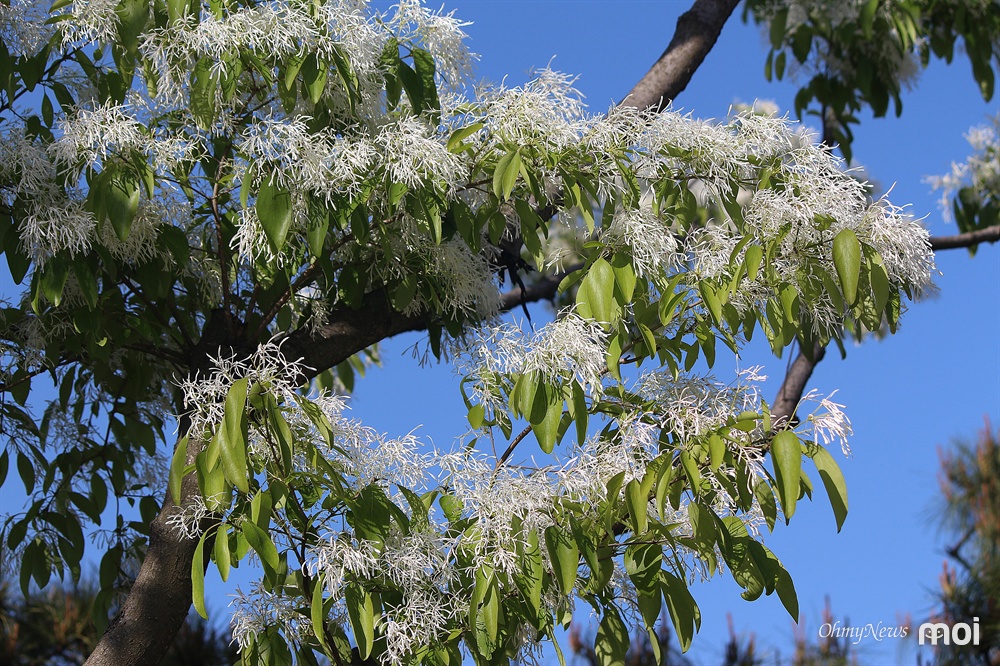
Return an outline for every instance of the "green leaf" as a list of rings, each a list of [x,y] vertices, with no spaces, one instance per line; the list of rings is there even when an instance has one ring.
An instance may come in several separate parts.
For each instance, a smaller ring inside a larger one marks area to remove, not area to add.
[[[565,594],[571,594],[577,577],[580,555],[578,546],[570,534],[555,526],[550,526],[545,531],[545,539],[551,562],[559,588]]]
[[[413,113],[418,115],[424,111],[426,105],[423,88],[420,76],[406,63],[399,59],[396,65],[396,76],[406,93],[410,101]]]
[[[280,252],[285,244],[292,223],[292,206],[290,193],[278,185],[276,178],[273,176],[263,181],[257,195],[255,208],[259,219],[274,252]]]
[[[277,550],[268,533],[263,530],[254,523],[250,521],[244,521],[242,524],[242,532],[247,541],[257,554],[263,564],[270,568],[271,571],[276,571],[279,566],[279,558]]]
[[[633,479],[625,486],[625,499],[634,532],[637,535],[641,535],[646,531],[648,523],[647,507],[648,505],[648,496],[643,493],[641,485],[638,480]]]
[[[871,40],[874,20],[880,0],[868,0],[862,5],[859,19],[859,23],[862,29],[862,34],[866,40]]]
[[[178,443],[176,447],[171,461],[169,473],[168,484],[169,491],[174,503],[180,505],[181,499],[181,487],[184,475],[187,453],[188,438],[184,437]]]
[[[722,305],[718,295],[714,288],[706,281],[699,282],[699,288],[702,298],[712,317],[716,324],[721,324],[722,320]]]
[[[221,578],[223,582],[227,581],[231,566],[231,555],[229,547],[228,528],[227,524],[221,523],[216,534],[213,551],[213,558],[215,562]]]
[[[586,395],[582,387],[579,382],[574,381],[572,385],[572,401],[573,415],[576,425],[578,443],[582,446],[587,438],[587,432],[589,416],[586,401]]]
[[[544,398],[545,404],[544,418],[537,422],[532,422],[532,431],[542,450],[547,454],[552,452],[558,437],[560,421],[562,416],[563,401],[561,392],[553,386],[541,385],[540,391],[536,391],[536,401],[540,398]]]
[[[666,571],[661,570],[660,577],[663,596],[682,651],[686,652],[689,648],[695,632],[700,625],[700,612],[687,586],[683,580]]]
[[[639,592],[648,596],[657,596],[657,604],[660,590],[659,585],[659,574],[663,557],[662,547],[659,543],[630,544],[626,549],[623,560],[627,574]]]
[[[89,310],[93,311],[97,307],[99,298],[99,287],[96,274],[82,257],[78,257],[73,263],[73,270],[82,294]]]
[[[212,71],[214,59],[205,55],[196,64],[191,76],[190,87],[190,106],[192,114],[198,127],[203,130],[208,130],[214,125],[217,112],[217,104],[216,95],[218,83]]]
[[[788,14],[788,9],[782,9],[775,14],[771,21],[769,33],[771,47],[776,50],[781,48],[785,36]]]
[[[117,236],[122,241],[126,240],[138,209],[140,185],[139,180],[130,174],[116,173],[109,180],[103,194],[108,217]]]
[[[35,481],[35,471],[30,459],[24,452],[18,450],[16,464],[19,475],[23,483],[25,489],[25,493],[30,495],[34,489]]]
[[[465,147],[464,139],[468,138],[483,129],[484,123],[474,123],[468,126],[460,128],[452,134],[447,143],[447,151],[454,153],[461,152]]]
[[[39,286],[43,295],[52,305],[57,306],[61,303],[63,290],[68,276],[69,265],[65,260],[59,259],[53,259],[47,263],[41,273]]]
[[[205,585],[204,576],[205,571],[203,551],[207,532],[202,533],[202,534],[192,558],[191,572],[192,588],[192,602],[199,615],[204,619],[208,619],[205,603],[204,590]]]
[[[323,593],[323,584],[322,573],[319,573],[313,581],[313,591],[311,600],[310,615],[311,622],[314,634],[321,645],[325,648],[329,649],[325,635],[325,615]]]
[[[859,241],[853,230],[845,228],[838,233],[833,242],[833,259],[843,293],[848,305],[853,305],[857,299],[858,283],[860,274],[861,258],[861,250]]]
[[[435,111],[440,109],[435,79],[435,64],[433,56],[425,50],[418,48],[411,49],[411,55],[413,59],[415,72],[420,82],[424,107]]]
[[[225,427],[221,442],[221,461],[226,478],[239,490],[245,494],[249,493],[248,472],[246,453],[246,433],[248,425],[245,411],[248,385],[248,378],[243,378],[234,382],[228,391],[225,403]]]
[[[774,464],[778,495],[785,516],[786,524],[794,513],[799,492],[802,452],[798,437],[793,432],[785,430],[779,433],[773,438],[771,445],[771,452]]]
[[[485,410],[482,404],[475,404],[469,408],[467,417],[472,429],[477,430],[482,427],[485,416]]]
[[[604,616],[598,628],[595,638],[594,650],[599,666],[625,666],[625,660],[630,644],[630,639],[628,629],[615,607],[608,604],[605,608]]]
[[[578,312],[585,317],[592,318],[600,322],[615,324],[618,319],[619,309],[614,297],[615,275],[612,267],[604,258],[598,258],[589,269],[578,291],[576,299]]]
[[[498,161],[493,178],[493,191],[497,197],[505,200],[509,199],[511,193],[513,189],[522,166],[522,162],[519,150],[515,150],[506,154]]]
[[[326,86],[328,70],[327,65],[319,60],[315,54],[311,54],[302,65],[303,82],[310,101],[314,104],[318,103],[321,98]]]
[[[544,575],[542,558],[538,534],[536,530],[530,530],[523,542],[518,540],[518,546],[521,563],[520,572],[515,578],[515,583],[529,604],[529,605],[537,618],[541,605],[541,597]]]
[[[627,255],[619,253],[613,256],[611,263],[615,277],[615,283],[620,296],[619,304],[623,307],[630,303],[634,294],[636,282],[636,276],[635,271],[630,259]]]
[[[374,631],[375,615],[373,601],[368,591],[355,585],[348,585],[345,590],[345,601],[348,611],[350,623],[354,634],[360,656],[362,660],[366,659],[370,656],[374,642]]]
[[[848,498],[845,480],[839,467],[829,452],[820,446],[816,446],[810,453],[826,489],[836,520],[838,533],[840,531],[848,513]]]

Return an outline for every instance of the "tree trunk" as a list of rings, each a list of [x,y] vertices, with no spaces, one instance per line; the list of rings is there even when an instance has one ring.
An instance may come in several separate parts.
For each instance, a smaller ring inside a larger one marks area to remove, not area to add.
[[[163,507],[151,525],[149,546],[138,575],[119,613],[110,624],[95,650],[86,662],[84,666],[150,666],[159,664],[183,623],[191,605],[191,565],[198,538],[189,539],[167,524],[169,517],[181,510],[168,496]],[[183,494],[188,496],[199,491],[193,474],[185,480]]]

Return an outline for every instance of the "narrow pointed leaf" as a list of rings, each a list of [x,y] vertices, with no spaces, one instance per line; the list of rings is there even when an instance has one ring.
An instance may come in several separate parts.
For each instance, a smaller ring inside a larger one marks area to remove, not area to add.
[[[292,207],[290,193],[278,185],[273,177],[263,181],[258,193],[256,204],[256,211],[266,236],[275,252],[280,252],[286,241],[292,223]]]
[[[841,529],[848,513],[848,499],[846,483],[839,467],[829,452],[818,446],[812,456],[812,460],[816,467],[824,484],[835,516],[838,533]]]
[[[850,229],[845,228],[837,234],[834,240],[833,249],[834,263],[845,299],[849,305],[853,305],[857,299],[857,293],[861,262],[861,248],[856,234]]]
[[[792,431],[782,431],[775,436],[771,444],[771,452],[774,464],[778,493],[784,515],[787,523],[794,513],[799,491],[799,486],[801,474],[801,447],[797,437]]]
[[[191,568],[192,590],[192,603],[200,616],[204,619],[208,619],[207,611],[205,607],[204,588],[204,558],[203,551],[207,532],[202,534],[193,556]]]

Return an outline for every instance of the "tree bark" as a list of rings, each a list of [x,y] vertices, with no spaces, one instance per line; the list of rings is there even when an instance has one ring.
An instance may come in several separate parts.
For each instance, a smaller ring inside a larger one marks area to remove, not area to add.
[[[159,663],[185,620],[191,605],[191,563],[199,539],[186,539],[167,523],[169,516],[181,509],[168,498],[151,525],[149,546],[138,575],[118,614],[109,625],[95,650],[87,660],[84,666],[142,666]],[[184,481],[187,486],[194,485],[193,493],[199,492],[192,474]],[[193,491],[189,486],[185,494]]]
[[[661,111],[687,86],[696,71],[715,44],[724,25],[738,4],[740,0],[696,0],[690,9],[678,18],[674,35],[665,51],[643,78],[637,83],[620,104],[626,106]]]

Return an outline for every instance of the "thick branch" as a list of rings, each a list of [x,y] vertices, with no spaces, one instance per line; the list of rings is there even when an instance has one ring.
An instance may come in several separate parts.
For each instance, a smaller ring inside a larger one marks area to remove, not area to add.
[[[738,4],[738,0],[696,0],[690,9],[679,17],[674,35],[667,48],[645,76],[636,84],[621,105],[660,111],[683,90],[714,45],[724,25]]]
[[[408,316],[394,310],[383,290],[368,294],[360,308],[354,309],[344,306],[336,308],[329,314],[328,323],[314,332],[304,328],[294,331],[281,346],[286,358],[299,360],[311,369],[307,374],[311,377],[346,360],[351,356],[384,339],[406,332],[426,329],[430,322],[426,316]]]
[[[945,249],[966,248],[982,243],[994,243],[1000,240],[1000,226],[993,226],[957,235],[951,236],[939,236],[930,238],[930,242],[932,249],[936,251]]]
[[[816,365],[825,355],[826,350],[824,346],[816,344],[813,350],[812,360],[800,351],[787,373],[784,379],[771,409],[772,416],[779,425],[783,422],[786,423],[792,420],[801,397]]]

